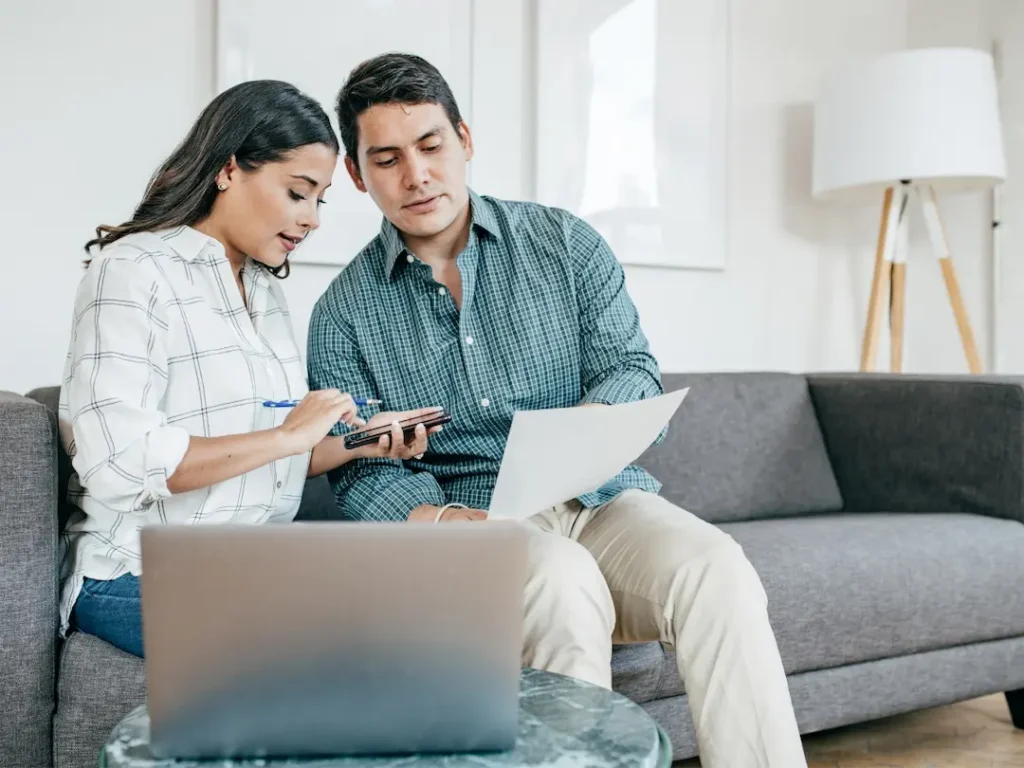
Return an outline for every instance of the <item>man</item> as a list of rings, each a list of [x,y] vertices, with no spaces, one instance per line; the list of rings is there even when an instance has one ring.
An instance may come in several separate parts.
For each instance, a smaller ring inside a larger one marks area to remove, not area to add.
[[[589,225],[562,210],[477,196],[467,188],[464,168],[473,155],[473,139],[441,74],[415,55],[387,54],[358,66],[339,92],[337,109],[348,171],[358,190],[368,193],[386,217],[380,233],[334,281],[314,308],[309,335],[310,388],[335,387],[384,400],[392,410],[444,404],[453,416],[422,459],[400,463],[379,459],[350,462],[329,476],[342,513],[356,520],[437,521],[484,519],[515,410],[616,404],[661,394],[660,374],[625,288],[623,270],[602,238]],[[761,582],[739,547],[726,533],[659,497],[657,480],[632,466],[597,491],[539,512],[530,520],[529,573],[525,595],[524,664],[611,687],[611,643],[658,640],[674,646],[687,690],[704,766],[806,766]]]

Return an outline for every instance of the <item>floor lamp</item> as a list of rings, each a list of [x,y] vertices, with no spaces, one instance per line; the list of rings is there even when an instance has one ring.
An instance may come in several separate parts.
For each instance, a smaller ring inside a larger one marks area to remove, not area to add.
[[[986,51],[958,48],[930,48],[905,51],[858,60],[836,70],[823,80],[814,108],[813,194],[821,200],[883,200],[868,311],[862,343],[860,371],[874,370],[885,302],[889,311],[891,371],[901,371],[903,358],[907,243],[907,218],[912,202],[923,214],[929,239],[940,266],[970,372],[981,373],[982,366],[958,283],[938,201],[939,195],[991,187],[1005,179],[1005,164],[993,58]]]

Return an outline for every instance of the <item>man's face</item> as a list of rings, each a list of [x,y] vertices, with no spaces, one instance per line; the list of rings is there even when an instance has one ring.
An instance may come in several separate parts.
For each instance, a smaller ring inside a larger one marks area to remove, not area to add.
[[[428,238],[447,230],[467,204],[466,165],[473,155],[472,139],[468,127],[463,123],[455,130],[443,108],[439,104],[425,103],[413,105],[398,104],[374,105],[358,116],[358,166],[346,156],[346,166],[357,188],[368,193],[388,220],[405,234],[420,238]]]

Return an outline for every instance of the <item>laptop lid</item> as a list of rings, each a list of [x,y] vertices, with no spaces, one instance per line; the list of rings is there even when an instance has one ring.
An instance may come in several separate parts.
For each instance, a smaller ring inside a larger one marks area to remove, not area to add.
[[[510,750],[516,741],[527,533],[518,523],[490,521],[485,523],[401,524],[319,523],[253,526],[155,526],[141,531],[143,622],[152,752],[159,757],[248,757]]]

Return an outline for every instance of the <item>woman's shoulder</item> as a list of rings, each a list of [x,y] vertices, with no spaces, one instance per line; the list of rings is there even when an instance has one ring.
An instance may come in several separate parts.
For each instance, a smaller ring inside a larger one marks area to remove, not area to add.
[[[158,259],[171,259],[176,256],[176,252],[172,245],[167,232],[137,232],[125,235],[111,244],[105,247],[95,256],[94,261],[106,260],[120,262],[131,262],[143,264]]]
[[[166,261],[173,258],[173,252],[153,233],[134,233],[125,236],[93,254],[79,287],[79,301],[108,296],[125,296],[129,295],[159,293],[159,286],[163,281]]]
[[[116,276],[121,281],[138,281],[165,280],[179,271],[170,265],[185,261],[191,261],[201,250],[208,238],[187,227],[178,227],[171,229],[132,233],[125,235],[96,253],[91,260],[88,270],[88,274]]]

